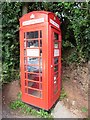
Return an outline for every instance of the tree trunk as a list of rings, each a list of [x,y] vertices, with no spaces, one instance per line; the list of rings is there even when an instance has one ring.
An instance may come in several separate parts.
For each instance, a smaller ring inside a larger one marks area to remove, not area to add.
[[[28,2],[26,2],[24,6],[22,8],[22,16],[27,13],[28,13]]]

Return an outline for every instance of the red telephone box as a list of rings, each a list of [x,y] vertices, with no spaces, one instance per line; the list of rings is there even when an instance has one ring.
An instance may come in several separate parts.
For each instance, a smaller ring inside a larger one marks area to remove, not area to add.
[[[20,18],[20,72],[21,82],[22,100],[23,102],[42,108],[46,110],[49,110],[60,96],[61,82],[61,39],[60,22],[58,18],[53,13],[44,11],[34,11],[27,14]]]

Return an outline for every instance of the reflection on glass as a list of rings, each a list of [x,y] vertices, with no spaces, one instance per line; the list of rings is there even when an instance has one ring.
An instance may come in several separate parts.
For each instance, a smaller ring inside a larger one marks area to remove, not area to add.
[[[34,90],[29,88],[28,90],[28,94],[41,98],[42,96],[41,91]]]
[[[27,41],[27,47],[33,48],[34,47],[39,47],[39,45],[38,40],[31,40]]]
[[[58,71],[58,65],[57,65],[55,66],[54,67],[54,72]]]
[[[37,74],[32,74],[28,73],[28,79],[31,80],[39,81],[39,75]]]
[[[58,48],[58,42],[54,42],[54,48]]]
[[[28,39],[38,38],[38,31],[33,31],[35,32],[26,32],[25,34],[25,38]]]
[[[56,33],[54,33],[54,40],[58,40],[58,34]]]
[[[39,66],[32,66],[28,65],[27,68],[29,73],[30,72],[39,73]]]
[[[38,65],[39,65],[39,58],[35,57],[37,58],[33,57],[35,58],[29,57],[27,59],[29,65],[33,64]]]
[[[58,57],[55,57],[54,60],[54,64],[58,64]]]
[[[38,89],[41,87],[43,87],[38,84],[40,83],[29,81],[28,81],[28,87],[30,87]]]

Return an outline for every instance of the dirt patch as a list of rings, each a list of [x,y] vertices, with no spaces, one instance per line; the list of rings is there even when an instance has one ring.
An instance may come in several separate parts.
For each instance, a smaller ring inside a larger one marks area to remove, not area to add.
[[[76,115],[81,117],[83,118],[88,116],[88,112],[82,112],[83,107],[84,108],[88,108],[88,94],[87,96],[88,92],[88,65],[86,64],[83,66],[76,66],[73,64],[74,65],[67,66],[67,65],[62,67],[62,74],[63,86],[67,94],[67,98],[64,99],[63,102],[66,107],[70,109],[69,110],[76,114]],[[18,80],[12,82],[8,84],[6,84],[4,85],[2,91],[3,91],[2,96],[2,101],[3,107],[1,108],[3,108],[2,112],[3,118],[23,118],[25,117],[30,118],[34,118],[34,117],[30,115],[29,116],[19,113],[21,112],[17,110],[15,111],[16,110],[11,110],[9,106],[11,101],[16,100],[17,98],[17,94],[19,93],[20,89],[20,84]]]
[[[20,85],[19,80],[15,80],[17,81],[14,81],[8,84],[4,84],[3,88],[2,89],[2,117],[5,118],[36,118],[34,116],[30,115],[26,115],[22,113],[18,110],[14,110],[10,109],[10,103],[11,101],[15,101],[17,99],[17,95],[20,91]]]
[[[73,64],[69,66],[64,66],[62,70],[63,71],[62,78],[63,82],[63,86],[67,94],[67,98],[63,100],[63,101],[65,105],[66,106],[72,111],[76,114],[78,114],[83,117],[87,117],[88,115],[88,110],[87,110],[84,112],[83,113],[83,109],[88,109],[88,81],[89,83],[88,76],[88,68],[87,64],[86,64],[82,66],[75,66],[75,64]]]

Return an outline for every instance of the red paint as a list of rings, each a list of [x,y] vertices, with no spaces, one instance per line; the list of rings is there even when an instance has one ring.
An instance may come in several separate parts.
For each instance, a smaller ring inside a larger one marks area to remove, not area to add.
[[[61,31],[59,25],[60,27],[60,22],[58,18],[54,14],[50,12],[40,11],[34,11],[27,14],[26,14],[21,18],[20,19],[20,71],[21,85],[22,97],[22,101],[27,103],[38,107],[47,110],[49,110],[60,96],[61,84]],[[54,56],[54,50],[56,50],[55,55],[59,55],[55,57]],[[40,37],[40,31],[42,31],[42,37]],[[29,53],[33,50],[33,48],[35,53]],[[54,65],[54,58],[57,58],[55,59],[56,65],[55,63]],[[26,55],[24,55],[24,51],[26,51]],[[23,26],[23,24],[28,24],[28,25]],[[41,45],[40,43],[42,40],[42,46],[39,45]],[[42,49],[42,51],[40,54],[40,49]],[[54,39],[54,33],[56,36]],[[29,55],[28,57],[27,55],[27,51]],[[51,22],[50,24],[50,19],[52,19]],[[38,51],[39,52],[39,56],[36,55],[38,55]],[[37,93],[42,93],[40,94],[35,94]],[[29,17],[32,15],[32,18]],[[58,70],[57,67],[56,67],[58,64]],[[29,21],[27,22],[25,23],[25,21]],[[24,38],[24,34],[25,32],[25,36]],[[56,41],[55,39],[56,37],[57,39]],[[42,55],[41,57],[40,55],[41,53]],[[35,23],[35,24],[33,23],[34,21]],[[42,73],[39,72],[43,71],[42,72]],[[38,97],[35,96],[38,95]],[[38,23],[36,22],[39,21]],[[55,46],[56,48],[53,47]],[[57,60],[58,58],[58,61],[56,61]],[[54,70],[55,67],[55,72]],[[33,60],[32,58],[33,56]],[[40,65],[40,69],[39,67]]]

